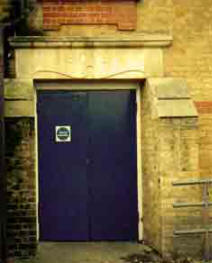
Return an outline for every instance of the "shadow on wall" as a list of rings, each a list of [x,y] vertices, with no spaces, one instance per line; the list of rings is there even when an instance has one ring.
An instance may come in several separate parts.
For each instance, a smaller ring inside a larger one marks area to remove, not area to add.
[[[36,246],[36,217],[35,194],[34,158],[34,120],[29,118],[11,118],[5,120],[6,140],[6,150],[5,157],[7,181],[7,215],[8,219],[7,226],[8,250],[8,257],[21,257],[23,258],[35,254]]]

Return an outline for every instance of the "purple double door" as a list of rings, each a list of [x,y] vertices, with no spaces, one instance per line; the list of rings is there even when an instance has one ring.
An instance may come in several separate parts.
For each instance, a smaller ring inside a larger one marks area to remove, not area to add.
[[[39,165],[39,213],[40,241],[77,241],[100,240],[137,240],[138,232],[137,189],[136,146],[136,130],[135,91],[122,91],[117,91],[42,91],[38,92],[37,110],[38,114],[38,143]]]

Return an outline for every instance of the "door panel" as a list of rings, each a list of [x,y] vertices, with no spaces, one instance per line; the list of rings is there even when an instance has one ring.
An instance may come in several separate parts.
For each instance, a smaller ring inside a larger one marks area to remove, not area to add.
[[[137,214],[136,157],[135,134],[135,93],[128,91],[103,91],[101,92],[94,92],[89,96],[90,136],[89,155],[91,160],[89,170],[89,189],[91,189],[90,204],[90,213],[92,230],[91,237],[94,240],[133,240],[137,239]]]
[[[88,209],[87,202],[88,198],[86,168],[85,161],[87,154],[87,142],[86,121],[87,93],[82,93],[72,92],[56,93],[43,92],[38,95],[38,106],[39,156],[39,173],[40,195],[40,240],[88,240]],[[71,125],[72,129],[72,141],[65,143],[55,142],[55,125]]]
[[[40,240],[47,240],[137,240],[137,194],[135,128],[135,91],[99,91],[77,92],[49,92],[38,92],[39,168],[40,198]],[[55,142],[55,127],[59,125],[71,125],[72,131],[71,142]]]

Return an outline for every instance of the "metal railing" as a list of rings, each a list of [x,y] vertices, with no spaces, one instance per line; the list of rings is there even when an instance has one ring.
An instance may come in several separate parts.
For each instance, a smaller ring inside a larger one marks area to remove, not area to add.
[[[172,185],[178,187],[176,186],[180,186],[203,185],[202,196],[202,202],[190,203],[181,202],[177,202],[173,203],[173,208],[189,208],[198,207],[202,208],[203,223],[204,227],[202,228],[180,230],[176,230],[174,231],[174,235],[185,235],[200,234],[204,234],[205,237],[204,242],[204,258],[207,260],[211,259],[210,251],[209,234],[212,233],[212,226],[209,226],[209,218],[210,220],[209,210],[212,205],[212,202],[210,202],[209,189],[212,185],[212,179],[192,179],[188,180],[173,182]]]

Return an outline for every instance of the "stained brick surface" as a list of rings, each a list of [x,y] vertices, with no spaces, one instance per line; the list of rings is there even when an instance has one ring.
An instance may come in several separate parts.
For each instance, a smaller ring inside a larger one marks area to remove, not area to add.
[[[9,256],[15,256],[26,257],[33,254],[35,252],[36,244],[36,225],[35,186],[34,157],[34,123],[32,119],[20,118],[22,119],[6,119],[6,161],[7,183],[7,203],[8,219],[7,228]]]

